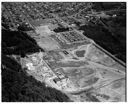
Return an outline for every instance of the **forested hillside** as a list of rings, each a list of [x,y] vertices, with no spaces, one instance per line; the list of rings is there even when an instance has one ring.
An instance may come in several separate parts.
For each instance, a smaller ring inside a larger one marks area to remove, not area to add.
[[[2,63],[1,68],[2,66],[2,72],[1,76],[2,80],[2,101],[5,102],[20,102],[18,101],[27,102],[33,101],[36,102],[65,102],[70,101],[68,97],[64,94],[57,90],[49,87],[46,87],[44,83],[39,82],[32,77],[31,76],[27,76],[25,72],[22,69],[20,64],[12,57],[10,56],[15,55],[13,56],[17,55],[19,57],[23,57],[27,54],[33,53],[38,51],[41,50],[34,41],[34,40],[29,37],[24,33],[17,31],[2,30]]]

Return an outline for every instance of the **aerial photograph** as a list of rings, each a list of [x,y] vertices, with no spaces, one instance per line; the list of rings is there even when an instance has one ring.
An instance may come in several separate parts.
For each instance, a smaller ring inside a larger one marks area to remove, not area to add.
[[[126,30],[126,2],[60,2],[45,2],[1,2],[1,101],[4,102],[127,102],[126,76]]]

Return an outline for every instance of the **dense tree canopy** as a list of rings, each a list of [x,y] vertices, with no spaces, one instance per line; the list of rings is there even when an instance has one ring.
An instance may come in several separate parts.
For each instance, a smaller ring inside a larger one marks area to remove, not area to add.
[[[33,53],[39,51],[39,47],[37,46],[36,42],[30,42],[34,40],[27,36],[23,36],[21,35],[26,35],[24,32],[24,34],[20,32],[16,31],[12,32],[13,31],[2,30],[2,70],[2,101],[5,102],[20,102],[18,101],[27,102],[63,102],[70,101],[68,97],[66,95],[59,91],[55,89],[48,87],[45,86],[45,84],[38,81],[31,76],[27,76],[27,75],[23,69],[22,69],[20,64],[13,58],[11,57],[12,53],[14,55],[19,55],[19,57],[22,57],[22,54],[24,54],[24,57],[28,52],[28,47],[29,49],[29,53]]]

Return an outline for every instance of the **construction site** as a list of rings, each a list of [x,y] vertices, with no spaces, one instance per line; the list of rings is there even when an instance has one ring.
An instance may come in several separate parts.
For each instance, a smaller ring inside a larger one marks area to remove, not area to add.
[[[123,61],[116,57],[98,44],[92,39],[84,35],[83,32],[79,30],[77,26],[69,21],[65,20],[60,14],[53,13],[49,13],[50,18],[42,20],[37,20],[39,19],[33,20],[29,17],[25,17],[25,11],[21,14],[26,20],[26,21],[32,29],[28,31],[25,31],[29,37],[33,38],[41,49],[45,50],[43,51],[36,52],[32,54],[28,54],[24,57],[20,57],[20,63],[23,69],[28,75],[33,77],[42,83],[45,83],[46,86],[54,88],[66,94],[72,101],[79,102],[85,102],[89,101],[89,99],[97,101],[106,102],[126,102],[126,65]],[[99,13],[97,12],[92,15],[105,16],[107,19],[107,14]],[[78,20],[81,22],[81,26],[83,25],[82,18]],[[21,7],[23,4],[15,4]],[[6,5],[3,5],[3,8],[7,9]],[[86,18],[92,18],[90,17],[86,16]],[[94,20],[95,21],[97,22],[99,20]],[[90,20],[85,22],[90,22]],[[87,14],[90,15],[90,13]]]

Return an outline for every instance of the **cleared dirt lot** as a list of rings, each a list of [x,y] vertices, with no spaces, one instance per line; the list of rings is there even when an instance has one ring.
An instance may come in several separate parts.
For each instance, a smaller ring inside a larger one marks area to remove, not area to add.
[[[59,46],[57,42],[51,38],[50,37],[47,37],[39,39],[37,43],[38,43],[39,46],[46,50],[50,50],[59,49]]]
[[[53,32],[49,29],[49,25],[43,25],[36,27],[36,30],[37,34],[40,34],[40,36],[44,36],[45,37],[51,35]]]

